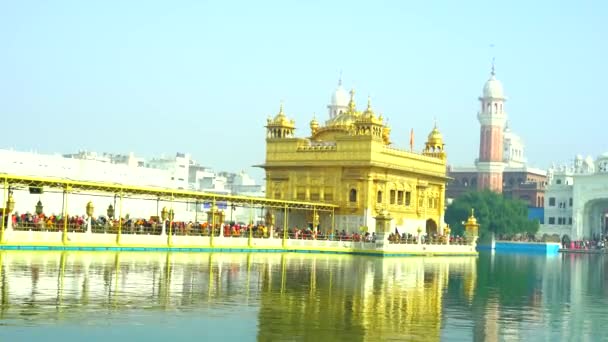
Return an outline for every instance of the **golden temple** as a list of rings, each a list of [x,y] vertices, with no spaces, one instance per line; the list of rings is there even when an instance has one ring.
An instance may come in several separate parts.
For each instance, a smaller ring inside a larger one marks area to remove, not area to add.
[[[410,137],[410,150],[394,148],[391,139],[391,130],[383,116],[375,113],[369,99],[365,111],[356,110],[355,91],[351,90],[347,106],[331,106],[330,118],[323,126],[314,117],[310,123],[310,136],[297,138],[294,133],[296,128],[295,121],[288,118],[282,104],[277,115],[268,118],[266,128],[266,159],[263,165],[266,175],[266,196],[272,199],[331,203],[338,206],[333,215],[319,217],[311,212],[289,215],[290,225],[319,227],[322,231],[330,227],[348,232],[375,231],[375,217],[382,211],[390,213],[392,218],[390,231],[397,229],[400,233],[419,234],[424,230],[428,234],[442,234],[445,201],[446,173],[446,155],[442,136],[436,125],[430,133],[421,154],[413,151],[413,131]],[[282,220],[279,212],[277,219]]]

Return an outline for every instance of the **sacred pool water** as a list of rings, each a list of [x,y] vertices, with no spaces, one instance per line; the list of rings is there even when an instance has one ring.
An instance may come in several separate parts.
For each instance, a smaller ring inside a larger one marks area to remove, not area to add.
[[[329,341],[441,340],[470,341],[520,340],[525,341],[581,341],[606,339],[608,322],[607,256],[598,255],[561,255],[557,256],[483,253],[476,257],[436,257],[384,258],[341,255],[315,254],[98,252],[1,251],[0,256],[0,341],[120,341],[179,341],[183,340],[262,341],[298,340]]]

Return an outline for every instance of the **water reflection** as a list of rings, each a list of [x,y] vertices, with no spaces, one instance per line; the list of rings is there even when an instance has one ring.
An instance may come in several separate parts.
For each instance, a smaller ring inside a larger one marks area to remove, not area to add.
[[[0,253],[0,335],[6,334],[10,327],[82,324],[93,326],[112,324],[114,330],[128,337],[133,325],[164,327],[169,316],[178,318],[170,324],[181,328],[171,330],[171,338],[188,337],[191,329],[198,329],[202,321],[206,321],[208,331],[215,331],[221,337],[229,328],[233,338],[243,340],[338,340],[361,341],[392,340],[468,340],[485,341],[508,340],[576,340],[595,339],[594,332],[600,331],[607,323],[607,258],[600,256],[568,255],[550,258],[536,255],[496,255],[484,254],[479,257],[383,258],[314,254],[237,254],[109,252],[54,252],[6,251]],[[196,319],[191,328],[186,327],[187,319]]]
[[[468,298],[473,294],[476,258],[424,258],[402,259],[359,258],[354,263],[352,258],[345,257],[338,259],[317,259],[295,256],[290,258],[284,257],[279,266],[283,269],[269,272],[269,280],[263,282],[264,293],[259,318],[259,340],[277,340],[285,336],[284,326],[289,326],[291,334],[309,339],[332,340],[386,340],[390,339],[439,340],[442,323],[442,302],[450,274],[464,280],[461,296]],[[286,277],[286,270],[298,270]]]
[[[335,339],[350,337],[362,340],[408,336],[437,340],[440,336],[442,313],[442,300],[450,274],[464,279],[461,296],[471,301],[474,291],[476,257],[389,259],[328,255],[282,254],[112,253],[11,251],[0,253],[2,307],[0,311],[0,320],[27,320],[34,324],[63,319],[86,319],[104,312],[111,314],[123,310],[194,310],[202,308],[230,308],[236,312],[244,305],[258,308],[259,340],[276,340],[287,336],[326,337],[335,335]]]

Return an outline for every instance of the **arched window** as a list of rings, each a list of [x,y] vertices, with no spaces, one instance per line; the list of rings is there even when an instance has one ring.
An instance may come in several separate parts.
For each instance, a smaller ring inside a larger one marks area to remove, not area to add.
[[[355,189],[351,189],[349,195],[349,201],[352,202],[357,202],[357,191]]]
[[[383,198],[382,194],[383,195],[382,191],[378,191],[377,194],[377,203],[382,203],[382,196]]]
[[[494,113],[498,113],[498,105],[496,102],[494,105]]]
[[[471,187],[476,187],[477,185],[477,179],[478,178],[474,177],[472,178],[471,179]]]

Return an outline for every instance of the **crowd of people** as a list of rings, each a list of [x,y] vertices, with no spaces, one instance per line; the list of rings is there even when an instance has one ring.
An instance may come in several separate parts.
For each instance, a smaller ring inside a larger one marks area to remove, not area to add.
[[[210,222],[178,221],[172,221],[166,220],[164,227],[165,234],[188,236],[210,236],[239,237],[268,238],[272,236],[278,238],[309,240],[347,241],[375,243],[377,239],[376,232],[348,232],[344,229],[340,230],[324,230],[320,226],[314,229],[310,226],[304,228],[294,227],[284,232],[282,227],[270,228],[261,223],[255,224],[246,224],[233,222],[217,224],[212,228]],[[117,233],[120,228],[121,234],[136,234],[161,235],[163,231],[163,222],[156,217],[146,218],[132,218],[128,217],[117,219],[105,216],[91,217],[91,233]],[[12,215],[12,227],[16,230],[49,231],[63,231],[65,225],[63,215],[57,215],[33,214],[28,212],[24,214],[16,213]],[[88,232],[88,220],[86,216],[67,216],[67,232]],[[395,244],[418,243],[415,235],[396,232],[388,235],[388,241]],[[434,234],[431,236],[421,235],[421,244],[441,244],[446,242],[446,236]],[[450,236],[450,244],[465,244],[464,238],[459,236]]]
[[[391,233],[388,238],[389,243],[398,244],[417,244],[418,240],[417,236],[408,233],[404,233],[400,234],[397,230],[395,233]],[[430,235],[420,235],[420,244],[447,244],[447,236],[438,234],[432,234]],[[450,244],[466,244],[466,239],[458,235],[450,235],[449,240]]]
[[[571,240],[568,235],[564,235],[561,242],[562,248],[566,249],[581,250],[605,249],[606,245],[608,245],[608,235],[603,235],[596,234],[590,239],[575,240]]]

